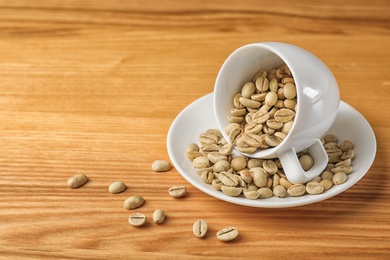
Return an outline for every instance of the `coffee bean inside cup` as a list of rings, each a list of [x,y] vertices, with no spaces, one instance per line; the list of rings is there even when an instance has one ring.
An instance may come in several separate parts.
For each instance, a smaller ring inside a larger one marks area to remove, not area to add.
[[[240,152],[248,154],[254,153],[260,149],[265,149],[278,146],[288,134],[294,121],[296,112],[297,96],[297,92],[294,79],[290,70],[285,63],[268,71],[261,69],[255,73],[251,81],[245,83],[242,87],[240,92],[236,94],[233,100],[231,114],[228,118],[229,123],[224,130],[229,137],[229,141],[235,145]]]

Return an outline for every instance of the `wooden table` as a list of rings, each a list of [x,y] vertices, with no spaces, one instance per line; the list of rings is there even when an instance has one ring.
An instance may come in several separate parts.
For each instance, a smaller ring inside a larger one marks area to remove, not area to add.
[[[83,259],[287,259],[347,258],[390,259],[390,245],[390,101],[390,6],[388,1],[357,1],[352,4],[344,4],[340,1],[195,1],[48,1],[0,0],[0,259],[56,258]],[[152,172],[151,163],[157,159],[169,159],[166,146],[167,131],[177,114],[193,101],[212,91],[219,68],[230,53],[242,45],[262,41],[282,41],[300,46],[320,57],[330,68],[338,80],[342,99],[355,108],[370,122],[378,142],[376,160],[364,178],[344,193],[325,201],[305,206],[283,209],[250,208],[219,201],[192,186],[174,169],[164,173]],[[138,209],[149,217],[148,225],[135,229],[127,221],[130,211],[123,209],[123,200],[134,194],[143,195],[147,203]],[[239,229],[239,238],[229,243],[218,241],[215,236],[216,231],[231,224]],[[209,233],[203,240],[192,235],[192,224],[199,217],[209,222]],[[67,187],[67,179],[77,173],[85,173],[91,180],[81,188],[72,190]],[[166,192],[171,185],[186,185],[189,194],[181,199],[172,199]],[[123,194],[108,194],[108,184],[119,179],[129,186]],[[151,214],[157,208],[163,208],[168,216],[162,226],[151,222]]]

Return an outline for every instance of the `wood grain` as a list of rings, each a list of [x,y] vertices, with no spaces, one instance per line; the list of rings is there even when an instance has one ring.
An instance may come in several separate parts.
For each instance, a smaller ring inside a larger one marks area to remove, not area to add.
[[[352,3],[340,1],[186,1],[110,1],[0,0],[0,259],[174,259],[268,259],[305,258],[309,259],[334,258],[388,259],[390,255],[390,176],[390,117],[389,113],[390,83],[390,6],[387,1],[356,1]],[[357,109],[369,121],[376,135],[378,148],[375,162],[365,177],[349,190],[329,200],[306,206],[284,209],[249,208],[220,201],[203,193],[185,181],[175,169],[165,173],[154,173],[150,164],[157,159],[167,159],[166,136],[171,123],[179,112],[193,101],[212,91],[216,75],[225,58],[239,46],[258,41],[284,41],[301,46],[321,58],[330,68],[338,80],[342,99]],[[163,208],[168,215],[162,226],[151,222],[141,228],[134,228],[127,223],[129,212],[123,208],[123,200],[134,194],[142,194],[147,201],[141,209],[150,219],[155,208]],[[214,237],[217,230],[230,225],[237,226],[240,236],[230,243],[222,243]],[[210,233],[203,239],[198,239],[192,235],[192,223],[199,218],[207,219]],[[80,189],[72,190],[66,186],[67,179],[76,173],[85,173],[91,180]],[[188,196],[178,200],[169,197],[167,191],[171,185],[187,185]],[[122,180],[130,187],[123,193],[114,195],[107,192],[109,183]]]

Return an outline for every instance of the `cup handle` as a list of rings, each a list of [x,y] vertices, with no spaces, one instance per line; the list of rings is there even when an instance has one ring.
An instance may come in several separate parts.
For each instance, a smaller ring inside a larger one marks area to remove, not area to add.
[[[305,183],[320,175],[326,167],[328,163],[328,157],[324,147],[321,141],[317,139],[315,143],[310,147],[308,149],[309,155],[313,157],[314,163],[310,170],[306,171],[303,170],[297,156],[294,148],[291,149],[282,154],[279,158],[284,170],[286,176],[289,181],[294,184],[301,183]]]

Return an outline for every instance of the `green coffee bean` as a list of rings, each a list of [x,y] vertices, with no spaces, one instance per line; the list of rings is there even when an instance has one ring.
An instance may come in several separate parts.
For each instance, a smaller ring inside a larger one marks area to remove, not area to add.
[[[326,135],[322,138],[325,144],[328,143],[332,142],[337,143],[338,139],[338,137],[336,135],[332,134],[328,134]]]
[[[278,185],[274,187],[273,190],[273,194],[277,197],[282,198],[286,196],[287,195],[287,191],[286,188],[281,185]]]
[[[266,122],[269,118],[269,113],[267,111],[263,110],[259,110],[259,111],[253,114],[252,118],[252,122],[256,124],[261,124]]]
[[[250,134],[259,134],[261,131],[263,127],[263,125],[261,124],[256,124],[252,122],[245,125],[245,127],[244,132]]]
[[[212,184],[211,182],[213,188],[218,191],[221,191],[221,188],[223,185],[221,181],[218,179],[216,178],[212,180]]]
[[[217,143],[219,138],[215,135],[210,133],[202,133],[199,138],[200,143],[205,144],[215,144]]]
[[[241,123],[245,120],[244,119],[243,117],[233,116],[229,116],[228,119],[229,122],[232,123]]]
[[[238,187],[236,187],[223,185],[221,187],[221,191],[225,194],[229,196],[233,196],[234,197],[238,196],[242,193],[243,189],[244,188]]]
[[[250,98],[253,100],[263,102],[261,101],[265,101],[265,96],[266,98],[267,93],[255,93],[257,94],[253,94]]]
[[[252,81],[255,82],[256,82],[257,78],[261,77],[262,78],[266,78],[266,77],[268,78],[267,74],[269,73],[267,71],[263,69],[259,69],[252,78]]]
[[[292,83],[286,83],[284,86],[283,91],[284,89],[284,95],[286,98],[290,100],[295,98],[296,96],[296,88],[294,84]]]
[[[256,80],[255,85],[256,83],[256,87],[259,92],[266,92],[268,90],[269,86],[269,80],[266,78],[262,77],[258,77]]]
[[[224,171],[228,171],[231,167],[231,165],[228,161],[224,160],[220,160],[222,161],[217,161],[213,166],[213,171],[217,173]]]
[[[229,134],[229,139],[231,143],[235,143],[236,140],[242,135],[243,131],[244,130],[240,127],[235,127],[237,128],[232,129],[230,133]]]
[[[214,176],[213,172],[205,171],[203,171],[200,175],[201,178],[203,182],[210,184],[211,184],[214,178]]]
[[[71,189],[76,189],[82,186],[88,182],[88,177],[84,174],[77,174],[68,179],[67,184]]]
[[[252,168],[248,171],[252,174],[253,178],[253,182],[256,186],[260,188],[265,186],[267,183],[267,173],[264,169],[259,167],[254,167],[256,168]]]
[[[243,189],[243,193],[246,198],[254,200],[255,199],[259,198],[260,195],[258,191],[256,190]]]
[[[249,98],[255,93],[256,89],[256,87],[254,83],[252,82],[248,82],[242,87],[241,92],[241,96],[244,98]]]
[[[271,107],[274,106],[278,99],[278,97],[276,93],[274,92],[268,92],[265,98],[265,104],[266,104]]]
[[[192,161],[197,157],[203,156],[202,155],[200,151],[187,151],[186,154],[187,158],[191,160]]]
[[[113,194],[115,194],[123,192],[126,188],[126,186],[124,182],[119,181],[117,182],[113,182],[109,187],[109,192]]]
[[[272,184],[273,190],[276,186],[280,185],[280,178],[279,174],[274,174],[272,177],[273,182]]]
[[[186,192],[186,187],[182,185],[177,185],[179,186],[173,186],[170,188],[169,188],[168,192],[171,197],[179,198],[185,196]]]
[[[347,150],[349,151],[343,153],[340,158],[341,158],[341,160],[351,159],[351,161],[354,157],[354,152],[351,148],[351,150]]]
[[[137,227],[141,226],[145,224],[147,220],[147,218],[144,214],[140,213],[134,213],[130,215],[128,220],[130,224]]]
[[[247,167],[250,169],[256,167],[262,167],[264,159],[263,161],[263,159],[253,158],[249,158],[248,162],[247,163]]]
[[[273,92],[277,93],[278,87],[278,80],[275,78],[274,78],[270,80],[269,83],[269,90]]]
[[[258,101],[253,100],[249,98],[247,98],[242,97],[238,99],[240,100],[239,101],[244,107],[251,108],[259,108],[261,105],[262,104]]]
[[[235,239],[238,235],[238,231],[237,228],[233,227],[228,227],[223,229],[222,229],[217,232],[217,238],[222,241],[231,241]]]
[[[245,157],[243,156],[238,156],[234,158],[233,158],[230,163],[232,167],[235,171],[239,171],[245,168],[247,163],[247,161]]]
[[[330,149],[326,149],[326,152],[329,158],[336,157],[338,157],[342,155],[343,153],[341,149],[337,148],[328,148]]]
[[[346,140],[340,143],[340,149],[344,152],[346,152],[353,149],[353,145],[351,141],[347,140]]]
[[[290,77],[284,77],[281,82],[284,84],[288,83],[292,83],[295,84],[294,78]]]
[[[264,160],[262,165],[264,170],[268,173],[266,174],[272,175],[276,174],[276,173],[278,170],[278,168],[276,164],[273,160]]]
[[[332,179],[323,179],[325,180],[321,180],[320,182],[323,186],[324,187],[324,191],[325,191],[329,189],[333,186],[334,183],[333,183]]]
[[[344,183],[347,179],[348,178],[346,174],[347,173],[342,172],[338,172],[334,174],[333,179],[332,179],[334,184],[337,185]]]
[[[299,161],[303,170],[307,171],[313,166],[314,162],[313,158],[309,155],[306,154],[302,156],[299,159]]]
[[[325,170],[327,171],[322,172],[320,176],[322,180],[328,179],[332,179],[334,174],[330,171]]]
[[[241,104],[240,100],[241,96],[242,98],[241,93],[237,93],[234,97],[233,100],[233,104],[235,108],[243,108],[245,107]]]
[[[273,195],[273,193],[271,189],[267,187],[263,187],[261,188],[257,191],[259,195],[259,198],[263,199],[272,197]]]
[[[292,99],[285,99],[283,103],[285,108],[286,108],[296,111],[296,107],[297,103],[295,99],[291,100]]]
[[[198,219],[198,220],[194,222],[193,227],[193,232],[195,236],[199,238],[203,238],[206,234],[208,229],[208,225],[206,221],[202,219]]]
[[[227,161],[227,156],[225,155],[223,155],[218,152],[210,152],[207,156],[207,157],[211,163],[215,164],[216,162],[224,160]]]
[[[187,152],[192,151],[198,151],[200,150],[198,145],[195,143],[191,143],[189,144],[188,145],[186,150]]]
[[[306,192],[313,195],[322,193],[324,191],[324,187],[321,183],[312,181],[306,184]]]
[[[340,166],[336,167],[330,170],[334,173],[341,172],[347,173],[345,174],[350,174],[352,171],[352,167],[350,166]]]
[[[292,120],[295,116],[295,111],[294,111],[290,109],[281,109],[277,111],[274,116],[275,120],[279,122],[285,123]]]
[[[209,159],[205,156],[200,156],[196,158],[192,161],[193,166],[196,168],[204,168],[210,166],[210,163]]]
[[[165,213],[164,211],[160,209],[156,209],[153,213],[153,221],[158,224],[161,224],[165,219]]]
[[[291,120],[289,121],[284,123],[281,129],[281,132],[287,135],[291,129],[294,122],[295,121]]]
[[[137,195],[129,197],[125,200],[124,205],[125,209],[130,210],[140,207],[145,201],[143,197],[138,195]]]
[[[224,145],[217,151],[222,155],[226,155],[225,156],[231,155],[231,154],[233,151],[233,145],[229,143]]]
[[[279,122],[275,119],[270,119],[266,121],[266,125],[270,128],[276,130],[276,129],[280,129],[282,128],[284,124],[281,122]]]
[[[171,169],[171,165],[168,161],[164,160],[157,160],[152,163],[152,170],[157,172],[161,172],[168,171]]]
[[[321,182],[322,178],[319,176],[317,176],[310,181],[314,182]]]
[[[346,166],[351,166],[352,161],[351,159],[348,159],[341,161],[335,164],[335,167]]]
[[[266,135],[265,138],[265,143],[272,147],[274,147],[280,144],[283,140],[280,138],[274,135]]]
[[[292,185],[289,189],[288,187],[287,191],[289,195],[294,197],[301,196],[306,192],[306,188],[305,185],[301,184],[296,184]]]
[[[245,115],[247,111],[245,108],[233,108],[231,111],[231,115],[233,116],[240,117],[245,116]]]
[[[219,139],[222,138],[222,134],[220,130],[218,129],[214,129],[210,128],[212,129],[207,129],[205,133],[209,133],[214,135],[218,137]]]
[[[287,189],[288,189],[292,186],[294,185],[288,181],[285,177],[282,177],[282,179],[281,177],[279,181],[280,185],[281,185]]]

